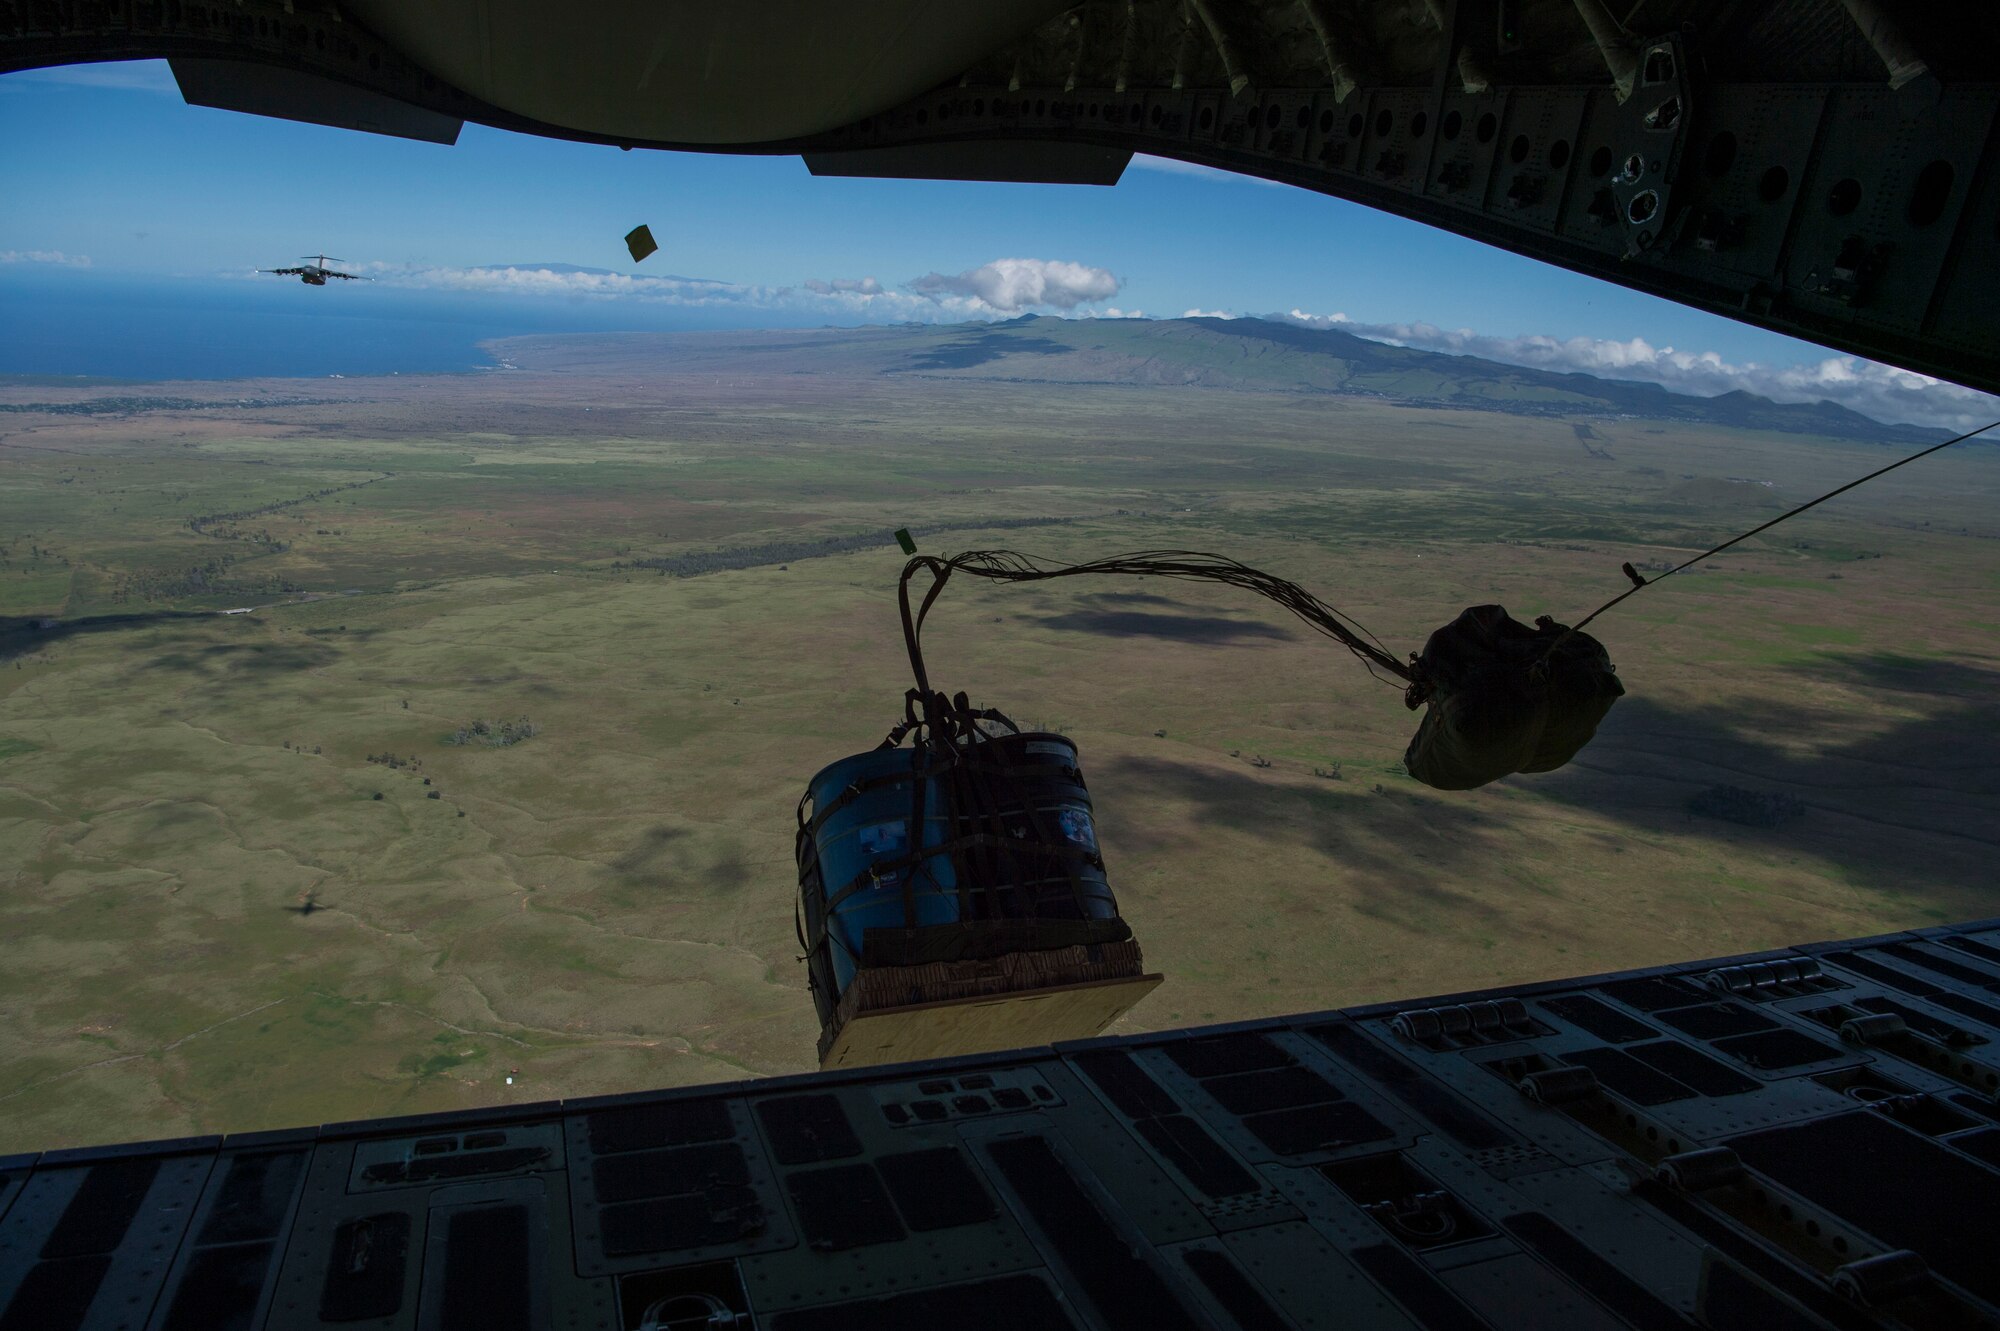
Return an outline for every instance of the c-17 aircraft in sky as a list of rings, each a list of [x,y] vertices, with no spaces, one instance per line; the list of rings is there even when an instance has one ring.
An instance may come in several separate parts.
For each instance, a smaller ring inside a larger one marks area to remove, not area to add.
[[[305,285],[325,286],[328,278],[338,278],[348,280],[372,280],[361,276],[330,269],[326,265],[331,262],[345,262],[343,260],[322,255],[301,256],[311,261],[300,266],[257,271],[277,275],[298,276]]]

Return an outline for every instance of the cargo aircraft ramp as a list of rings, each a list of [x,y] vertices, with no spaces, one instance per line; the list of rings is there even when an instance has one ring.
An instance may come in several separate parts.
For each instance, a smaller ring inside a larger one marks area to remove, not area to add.
[[[758,1327],[770,1331],[1025,1328],[1361,1328],[1780,1331],[1986,1327],[2000,1315],[2000,919],[1851,942],[1402,1003],[937,1061],[426,1117],[0,1158],[0,1330],[366,1328],[455,1331]]]

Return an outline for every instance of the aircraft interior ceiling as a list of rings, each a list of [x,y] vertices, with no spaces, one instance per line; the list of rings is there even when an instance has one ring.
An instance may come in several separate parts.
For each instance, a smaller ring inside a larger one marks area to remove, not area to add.
[[[1286,182],[1386,210],[1722,315],[1989,391],[2000,390],[2000,328],[1987,297],[2000,287],[2000,172],[1995,171],[2000,8],[1909,0],[1088,0],[1068,7],[1048,0],[872,0],[832,7],[791,0],[543,5],[524,0],[238,0],[232,3],[0,0],[0,71],[72,62],[167,57],[190,102],[448,143],[465,120],[529,133],[634,147],[801,155],[818,174],[1113,184],[1134,152],[1164,156]]]

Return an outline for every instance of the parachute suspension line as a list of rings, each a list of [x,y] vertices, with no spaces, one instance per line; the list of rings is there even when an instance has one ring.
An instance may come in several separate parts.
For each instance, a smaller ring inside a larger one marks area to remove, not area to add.
[[[905,640],[917,686],[916,696],[928,697],[931,693],[920,641],[924,621],[954,571],[1002,582],[1024,582],[1085,575],[1135,575],[1221,583],[1254,592],[1282,606],[1308,626],[1345,646],[1380,681],[1401,687],[1417,682],[1412,664],[1397,660],[1366,628],[1296,584],[1224,556],[1202,552],[1166,549],[1143,551],[1075,565],[1053,564],[1009,550],[967,551],[951,557],[917,556],[906,563],[899,584],[899,601]],[[910,599],[910,581],[919,570],[929,570],[934,580],[913,614]],[[1377,668],[1396,677],[1385,680]]]
[[[1917,460],[2000,427],[2000,421],[1995,421],[1905,457],[1823,494],[1731,539],[1701,553],[1651,579],[1642,578],[1628,561],[1621,569],[1634,585],[1597,608],[1569,629],[1568,633],[1577,633],[1599,616],[1638,592],[1835,497]]]
[[[1153,550],[1075,565],[1054,565],[1011,550],[967,551],[947,558],[916,556],[907,561],[898,584],[899,609],[915,687],[907,692],[905,720],[891,731],[882,747],[894,747],[914,731],[916,744],[930,754],[929,766],[953,793],[948,802],[957,811],[947,846],[960,870],[961,918],[1034,919],[1044,917],[1051,880],[1066,879],[1074,919],[1089,922],[1101,893],[1085,875],[1086,867],[1103,868],[1094,847],[1073,845],[1024,786],[1026,770],[980,761],[994,722],[1018,736],[1020,728],[998,711],[971,708],[965,693],[948,696],[932,687],[920,642],[923,625],[954,572],[1008,583],[1097,574],[1149,575],[1186,580],[1217,582],[1248,589],[1277,602],[1317,631],[1347,647],[1381,682],[1415,687],[1415,668],[1396,659],[1362,626],[1292,583],[1220,555],[1178,550]],[[931,583],[913,609],[910,583],[920,570],[930,572]],[[976,907],[964,897],[979,882],[1009,885],[997,895],[989,886]],[[914,902],[906,886],[906,915]],[[921,813],[913,810],[912,825],[921,825]],[[1377,667],[1396,677],[1384,679]]]

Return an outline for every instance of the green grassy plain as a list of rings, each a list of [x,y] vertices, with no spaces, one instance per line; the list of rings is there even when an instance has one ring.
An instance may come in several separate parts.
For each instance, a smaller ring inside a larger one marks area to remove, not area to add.
[[[880,740],[908,687],[893,598],[900,553],[882,549],[672,578],[631,561],[941,523],[927,550],[1004,545],[1064,560],[1161,545],[1220,551],[1304,582],[1403,652],[1472,602],[1571,620],[1623,588],[1621,561],[1663,566],[1890,457],[1884,449],[1795,437],[1598,420],[1590,457],[1566,421],[1279,393],[783,375],[742,367],[541,371],[524,343],[517,374],[341,383],[323,406],[8,419],[0,452],[0,880],[0,1151],[335,1120],[804,1070],[817,1033],[792,934],[792,808],[812,771]],[[1567,770],[1447,796],[1410,782],[1397,765],[1415,717],[1337,648],[1232,591],[1159,582],[952,587],[926,636],[936,682],[1079,741],[1119,901],[1165,985],[1123,1023],[1130,1030],[1288,1012],[1711,955],[2000,913],[1990,865],[2000,844],[2000,531],[1991,524],[2000,454],[1976,448],[1910,468],[1632,600],[1599,625],[1629,690],[1595,744]],[[1807,813],[1768,830],[1688,817],[1687,797],[1719,782],[1796,795]],[[444,742],[471,721],[527,717],[538,733],[509,747]]]

